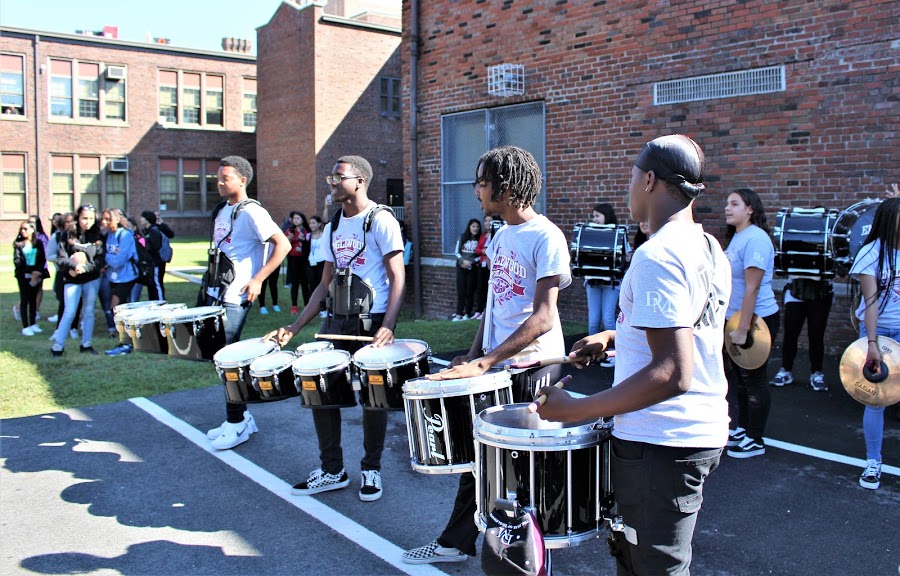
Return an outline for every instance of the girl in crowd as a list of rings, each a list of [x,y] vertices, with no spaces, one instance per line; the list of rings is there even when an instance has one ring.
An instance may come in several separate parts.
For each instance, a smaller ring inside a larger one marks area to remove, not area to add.
[[[465,230],[458,239],[455,250],[457,259],[456,276],[457,300],[456,313],[450,318],[454,321],[467,320],[474,315],[473,309],[475,302],[475,297],[477,273],[475,252],[482,234],[481,223],[478,219],[471,219],[468,223]]]
[[[321,217],[315,215],[310,218],[308,223],[310,232],[309,236],[308,279],[308,286],[314,287],[319,285],[324,270],[325,252],[327,242],[323,236],[324,224]],[[324,299],[321,304],[320,316],[326,316]],[[308,298],[308,294],[304,293],[305,303]]]
[[[640,246],[648,240],[650,231],[649,222],[645,221],[640,221],[633,242],[633,250],[637,250]]]
[[[64,313],[65,298],[64,297],[64,281],[63,274],[60,274],[56,256],[58,252],[59,243],[68,231],[74,229],[75,225],[75,214],[71,212],[67,212],[54,217],[54,226],[56,231],[52,234],[48,243],[47,254],[47,259],[52,263],[55,270],[53,286],[54,293],[58,301],[57,313],[48,320],[54,323],[57,327]],[[80,308],[78,308],[73,322],[73,326],[77,326],[80,322]],[[74,328],[70,330],[70,337],[74,339],[78,338],[78,331]]]
[[[287,281],[290,285],[292,306],[291,314],[298,314],[298,292],[302,291],[304,303],[308,302],[310,295],[310,283],[309,224],[304,214],[298,211],[291,211],[290,216],[290,225],[284,231],[291,245],[291,249],[287,257]]]
[[[487,299],[488,284],[490,272],[490,261],[486,254],[486,250],[490,243],[493,232],[492,226],[494,221],[494,217],[490,215],[484,215],[482,233],[475,251],[476,259],[476,283],[475,306],[476,311],[475,318],[480,319],[486,309]]]
[[[769,384],[780,387],[793,383],[793,365],[797,354],[799,337],[804,323],[808,323],[809,352],[811,371],[809,382],[814,391],[828,391],[828,386],[825,382],[823,373],[824,347],[824,338],[827,322],[834,296],[832,282],[826,279],[819,280],[808,278],[794,278],[786,287],[784,294],[784,331],[782,367]]]
[[[38,287],[41,286],[46,268],[46,256],[43,244],[36,235],[35,225],[25,220],[20,226],[20,231],[13,245],[14,249],[14,267],[20,295],[19,308],[22,325],[22,335],[31,336],[42,331],[36,322],[37,299]]]
[[[863,297],[855,314],[860,321],[859,328],[861,337],[867,338],[867,352],[866,363],[872,371],[880,372],[882,357],[878,342],[880,335],[900,341],[900,259],[897,254],[900,247],[900,198],[891,198],[882,202],[877,208],[869,235],[857,254],[850,272],[851,277],[859,281]],[[863,418],[863,428],[866,446],[866,466],[859,479],[860,486],[869,489],[879,489],[882,460],[881,450],[884,432],[884,406],[865,406]]]
[[[725,211],[728,243],[725,252],[731,264],[732,274],[732,290],[726,316],[729,320],[736,312],[740,312],[740,322],[737,328],[725,336],[736,345],[745,345],[754,314],[764,319],[774,342],[779,326],[778,306],[771,284],[774,271],[774,248],[770,239],[764,208],[758,194],[751,189],[739,189],[728,196]],[[727,455],[737,458],[748,458],[766,453],[763,438],[770,405],[770,398],[767,386],[767,362],[758,368],[749,370],[737,367],[726,354],[725,361],[729,387],[728,394],[732,427],[729,434]]]
[[[618,303],[620,288],[619,284],[613,285],[600,280],[589,280],[585,279],[584,284],[586,290],[588,313],[588,334],[595,334],[605,330],[616,330],[616,311]],[[612,206],[607,203],[601,203],[594,206],[591,216],[591,223],[602,225],[617,225],[618,221]],[[614,366],[614,358],[610,358],[601,362],[601,366],[609,367]]]
[[[147,250],[154,263],[154,274],[155,282],[148,287],[148,300],[165,300],[164,276],[167,262],[161,255],[161,250],[164,242],[163,237],[174,238],[174,233],[171,228],[163,223],[157,213],[148,210],[141,213],[140,222],[140,228],[145,238]]]
[[[34,226],[36,238],[42,243],[45,255],[47,254],[49,240],[49,236],[45,232],[40,217],[36,215],[32,215],[28,218],[28,222]],[[41,319],[40,309],[41,307],[43,295],[43,285],[42,283],[37,286],[36,317],[37,321]],[[49,272],[46,263],[42,271],[43,275],[43,278],[49,278]]]
[[[79,301],[81,302],[82,320],[82,342],[80,348],[81,353],[97,354],[92,345],[95,303],[97,299],[100,281],[100,272],[105,265],[104,245],[100,229],[96,221],[96,209],[91,205],[81,205],[76,214],[76,228],[65,233],[58,243],[57,261],[59,272],[64,278],[64,293],[65,307],[63,316],[53,337],[52,356],[63,356],[66,337],[71,328]]]
[[[126,219],[120,222],[120,226],[128,228],[133,233],[136,246],[135,249],[137,252],[137,243],[146,249],[147,245],[147,239],[136,219],[129,215]],[[129,302],[135,302],[140,301],[143,289],[145,285],[138,281],[134,283],[130,296]],[[154,300],[149,297],[150,293],[150,287],[148,287],[148,300]]]
[[[272,310],[277,313],[281,311],[278,301],[278,285],[280,274],[280,266],[277,266],[267,278],[263,281],[258,299],[261,315],[266,315],[269,313],[265,303],[267,286],[271,294],[272,300]],[[268,260],[274,250],[274,244],[267,246],[267,253],[264,261]]]
[[[137,254],[133,232],[126,227],[121,225],[123,221],[127,221],[123,212],[118,208],[105,210],[102,214],[101,228],[107,232],[105,247],[105,273],[110,283],[111,295],[108,314],[112,316],[114,308],[120,304],[130,302],[131,291],[137,278],[137,271],[133,261],[137,260]],[[117,334],[114,324],[110,334]]]

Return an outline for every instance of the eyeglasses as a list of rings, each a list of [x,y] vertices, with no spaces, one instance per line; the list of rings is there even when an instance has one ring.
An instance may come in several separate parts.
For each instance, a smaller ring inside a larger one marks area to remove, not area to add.
[[[358,179],[362,180],[363,178],[359,176],[349,175],[336,174],[332,174],[325,177],[325,180],[327,184],[335,186],[339,184],[343,181],[349,179]]]

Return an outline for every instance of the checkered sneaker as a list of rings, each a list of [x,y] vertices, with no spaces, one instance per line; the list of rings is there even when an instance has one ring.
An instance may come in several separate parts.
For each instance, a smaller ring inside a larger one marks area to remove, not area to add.
[[[870,459],[866,462],[866,467],[860,477],[859,482],[862,487],[865,488],[874,490],[880,488],[880,480],[882,463],[878,460]]]
[[[345,470],[342,469],[339,474],[326,473],[321,469],[317,469],[311,472],[307,480],[294,486],[291,491],[293,495],[312,495],[327,491],[340,489],[349,485],[349,478]]]
[[[439,545],[436,539],[431,542],[431,543],[405,552],[402,556],[403,562],[410,564],[425,564],[441,562],[459,562],[464,561],[468,558],[467,555],[454,548],[445,548]]]
[[[382,484],[379,470],[363,470],[361,473],[361,487],[359,491],[359,496],[362,501],[366,502],[378,500],[382,495]]]

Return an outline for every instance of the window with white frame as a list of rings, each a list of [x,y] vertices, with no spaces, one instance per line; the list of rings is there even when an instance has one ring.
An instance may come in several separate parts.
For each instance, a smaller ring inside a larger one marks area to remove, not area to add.
[[[243,85],[242,111],[243,121],[243,127],[246,129],[255,129],[257,124],[257,81],[253,78],[243,78]]]
[[[4,116],[21,116],[25,115],[24,72],[24,57],[20,55],[0,54],[0,107]]]
[[[379,77],[379,110],[380,114],[388,116],[401,116],[401,83],[399,78]]]
[[[221,201],[217,187],[217,173],[220,161],[216,159],[163,158],[159,159],[159,192],[160,212],[194,214],[200,213],[207,214]]]
[[[50,162],[51,174],[51,207],[54,212],[63,212],[72,211],[75,207],[85,204],[91,204],[100,211],[110,208],[119,208],[127,212],[127,173],[109,170],[111,157],[83,155],[53,155]]]
[[[22,215],[26,213],[26,190],[25,155],[20,153],[5,153],[0,153],[0,168],[2,168],[2,177],[0,177],[0,195],[2,195],[2,202],[0,202],[0,212],[3,216],[12,215]]]
[[[495,147],[506,145],[515,145],[528,151],[534,156],[543,173],[545,166],[545,116],[543,101],[443,115],[441,121],[442,253],[454,254],[457,239],[471,218],[482,219],[483,212],[473,190],[473,183],[478,161],[482,154]],[[535,209],[542,213],[546,198],[542,190],[536,201]]]
[[[159,118],[164,123],[194,127],[224,127],[224,77],[220,75],[192,72],[160,70],[158,78]]]
[[[54,59],[50,59],[50,108],[51,120],[73,119],[79,121],[124,121],[126,105],[126,81],[123,67],[94,62],[82,62],[75,60]]]

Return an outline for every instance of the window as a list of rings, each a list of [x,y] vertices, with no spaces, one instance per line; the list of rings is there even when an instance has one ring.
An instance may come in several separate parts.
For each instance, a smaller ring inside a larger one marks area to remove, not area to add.
[[[2,168],[2,178],[0,178],[0,194],[2,194],[2,205],[0,205],[0,213],[5,215],[26,213],[26,190],[25,167],[25,154],[12,154],[2,153],[0,157],[0,168]]]
[[[50,89],[51,103],[51,116],[72,118],[72,62],[68,61],[55,60],[51,60],[51,85]]]
[[[75,206],[74,191],[74,168],[73,164],[74,158],[71,156],[53,156],[51,159],[51,204],[53,212],[66,212],[73,211]]]
[[[79,63],[78,68],[79,73],[78,78],[78,116],[81,118],[88,118],[99,119],[99,64]]]
[[[127,212],[127,204],[126,200],[127,196],[127,182],[126,173],[122,172],[111,172],[107,171],[105,174],[105,202],[100,203],[106,208],[118,208],[123,210],[123,212]]]
[[[107,79],[104,81],[106,97],[105,102],[105,119],[125,121],[125,85],[124,80]]]
[[[257,83],[256,79],[244,78],[243,95],[242,103],[243,123],[244,128],[255,129],[257,124]]]
[[[401,116],[401,97],[400,78],[379,77],[379,111],[382,115],[393,116]]]
[[[124,76],[113,78],[106,77],[111,66],[106,64],[50,59],[50,109],[51,117],[56,120],[73,119],[80,121],[125,121],[126,82]],[[124,67],[114,66],[121,73]]]
[[[78,180],[79,204],[91,204],[95,206],[102,206],[100,194],[101,190],[100,183],[100,157],[85,157],[83,156],[78,158],[79,172]]]
[[[51,156],[51,181],[52,211],[57,212],[72,211],[75,207],[84,204],[91,204],[102,210],[109,208],[120,208],[125,212],[127,205],[127,174],[120,172],[111,172],[108,168],[110,158],[95,156],[55,156]]]
[[[224,77],[210,74],[160,70],[159,75],[159,117],[162,122],[193,127],[205,126],[214,127],[224,127]]]
[[[159,186],[160,210],[175,213],[208,213],[221,201],[217,187],[217,173],[220,160],[202,159],[161,158],[159,162]]]
[[[537,102],[445,115],[441,119],[441,136],[442,250],[444,254],[454,254],[456,240],[470,218],[481,218],[483,214],[472,187],[478,160],[483,153],[497,146],[514,145],[529,151],[535,158],[542,171],[545,171],[545,130],[544,107],[543,102]],[[538,196],[535,209],[542,213],[546,198],[543,193]]]
[[[2,54],[0,58],[0,106],[3,115],[10,115],[21,116],[25,114],[24,100],[24,60],[22,56]]]

